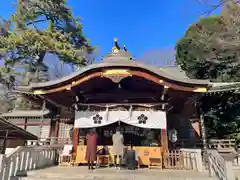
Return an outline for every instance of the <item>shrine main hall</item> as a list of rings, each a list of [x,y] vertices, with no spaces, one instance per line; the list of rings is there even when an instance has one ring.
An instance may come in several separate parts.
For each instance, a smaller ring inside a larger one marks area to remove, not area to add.
[[[120,127],[121,131],[124,136],[124,142],[126,146],[131,146],[136,150],[140,157],[142,164],[147,164],[147,155],[158,156],[162,152],[174,147],[179,140],[186,140],[189,147],[194,146],[196,141],[201,140],[201,109],[198,103],[205,94],[224,89],[228,91],[230,84],[222,86],[221,83],[212,83],[208,80],[191,79],[177,66],[156,67],[144,64],[135,60],[126,48],[121,48],[116,41],[111,52],[106,55],[99,63],[88,65],[73,73],[65,77],[58,79],[45,82],[35,83],[31,83],[27,86],[20,86],[16,87],[16,92],[23,97],[34,104],[38,104],[38,110],[28,110],[32,115],[21,114],[18,118],[12,118],[15,124],[21,124],[24,129],[31,129],[32,133],[37,135],[41,141],[50,141],[51,144],[59,143],[63,139],[67,139],[66,143],[72,143],[76,154],[77,154],[76,161],[80,163],[84,162],[84,153],[86,149],[86,142],[85,137],[90,128],[95,128],[98,134],[98,141],[99,146],[109,146],[110,151],[112,144],[112,135],[116,127]],[[1,115],[6,118],[10,118],[17,115],[13,112]],[[35,116],[39,118],[28,118]]]

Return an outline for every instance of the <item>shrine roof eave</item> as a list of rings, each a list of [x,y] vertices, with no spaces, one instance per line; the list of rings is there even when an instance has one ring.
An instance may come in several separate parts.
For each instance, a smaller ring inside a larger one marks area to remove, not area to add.
[[[128,62],[103,62],[96,64],[89,65],[67,76],[58,79],[45,82],[36,83],[32,83],[28,86],[20,86],[16,87],[16,90],[22,92],[31,92],[31,90],[36,89],[47,88],[71,81],[75,78],[79,76],[81,76],[89,72],[90,71],[100,71],[104,68],[107,69],[111,68],[115,69],[119,68],[124,69],[137,69],[140,71],[146,71],[166,79],[180,83],[187,84],[192,86],[196,85],[197,86],[202,86],[207,87],[209,82],[209,80],[204,80],[192,79],[184,77],[178,74],[172,74],[168,72],[168,73],[161,68],[155,67],[141,63],[134,61],[130,61]]]
[[[210,81],[209,86],[207,93],[225,92],[229,92],[231,91],[237,93],[239,93],[240,91],[240,82],[223,82],[225,83],[217,82],[211,82]]]
[[[8,139],[15,139],[32,140],[37,140],[38,138],[38,137],[15,125],[9,122],[3,118],[0,118],[0,139],[4,138],[5,136]],[[8,132],[8,135],[5,133]]]

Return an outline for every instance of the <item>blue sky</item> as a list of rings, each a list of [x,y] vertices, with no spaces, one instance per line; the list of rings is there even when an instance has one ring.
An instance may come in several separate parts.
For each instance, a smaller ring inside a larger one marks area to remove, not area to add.
[[[91,44],[100,47],[100,55],[102,56],[111,50],[114,36],[118,38],[121,45],[125,44],[135,57],[140,57],[149,52],[159,49],[164,49],[173,48],[177,40],[183,36],[189,25],[197,21],[206,8],[198,3],[197,0],[144,0],[123,0],[119,1],[107,0],[68,0],[68,4],[72,7],[73,14],[82,18],[82,21],[84,33],[90,40]],[[14,11],[13,0],[6,0],[1,2],[0,11],[0,15],[6,18]]]

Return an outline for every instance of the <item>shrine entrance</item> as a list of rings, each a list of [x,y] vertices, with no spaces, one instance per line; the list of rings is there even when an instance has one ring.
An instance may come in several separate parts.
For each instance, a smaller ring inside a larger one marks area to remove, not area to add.
[[[98,143],[99,144],[110,146],[112,145],[112,135],[114,134],[117,127],[120,127],[120,131],[122,135],[123,133],[124,139],[124,144],[127,146],[159,146],[161,145],[160,136],[160,131],[157,129],[147,129],[134,126],[123,123],[118,123],[118,122],[113,124],[99,128],[96,129],[98,136],[99,136]],[[84,131],[84,129],[83,129],[79,131]]]
[[[101,161],[101,163],[109,164],[109,166],[113,164],[113,156],[111,155],[112,143],[112,135],[114,134],[117,127],[120,127],[120,131],[123,135],[124,139],[125,150],[132,149],[136,151],[136,159],[140,166],[146,166],[150,168],[189,170],[196,170],[197,164],[197,153],[191,152],[187,152],[180,149],[176,149],[172,150],[169,149],[164,151],[161,145],[161,134],[159,129],[152,129],[142,128],[130,125],[125,123],[119,122],[115,122],[115,123],[95,128],[98,138],[98,150],[102,149],[103,147],[107,147],[109,155],[106,161]],[[76,163],[85,164],[86,141],[85,137],[91,128],[78,128],[79,139],[77,150]],[[102,120],[101,115],[97,118],[93,118],[93,121],[97,121]],[[123,165],[126,162],[125,157],[123,157]]]
[[[132,105],[128,104],[128,108],[119,110],[119,107],[113,106],[105,108],[101,111],[99,108],[97,111],[75,111],[75,121],[74,125],[78,130],[79,136],[77,137],[78,141],[76,161],[78,163],[86,163],[84,156],[86,148],[86,144],[85,139],[86,135],[89,131],[89,128],[95,128],[98,136],[99,149],[104,146],[107,146],[109,151],[109,157],[112,161],[113,158],[111,154],[112,144],[112,136],[115,132],[116,128],[119,127],[124,137],[124,144],[126,149],[132,149],[136,150],[137,160],[140,165],[149,165],[149,157],[160,157],[162,153],[161,136],[161,129],[166,129],[166,113],[160,110],[150,111],[146,110],[137,110],[139,105]],[[94,109],[92,104],[90,109]],[[95,105],[95,109],[97,109],[98,105]]]

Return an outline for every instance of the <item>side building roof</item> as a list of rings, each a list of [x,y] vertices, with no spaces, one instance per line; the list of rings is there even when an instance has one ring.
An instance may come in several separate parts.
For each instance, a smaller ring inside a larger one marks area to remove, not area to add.
[[[1,114],[0,117],[8,118],[15,117],[42,117],[47,115],[51,112],[48,110],[15,110],[5,113]]]
[[[37,140],[38,138],[38,137],[13,124],[1,117],[0,118],[0,139],[2,139],[6,137],[8,139],[15,139],[32,140]]]

